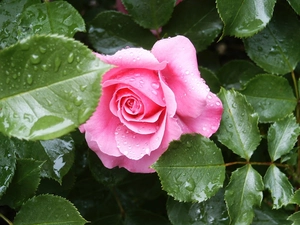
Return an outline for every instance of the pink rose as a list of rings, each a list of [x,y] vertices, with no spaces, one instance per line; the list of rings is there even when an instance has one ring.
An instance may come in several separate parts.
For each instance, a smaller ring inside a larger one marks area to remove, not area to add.
[[[222,104],[218,97],[211,92],[199,74],[195,49],[190,40],[182,36],[177,36],[172,38],[164,39],[156,42],[151,51],[140,48],[129,48],[121,50],[112,55],[104,55],[96,54],[102,61],[117,66],[110,70],[103,76],[102,85],[102,94],[98,107],[92,116],[80,129],[84,132],[88,145],[99,157],[107,168],[112,168],[117,166],[123,167],[132,172],[148,173],[155,171],[149,167],[166,151],[170,142],[179,138],[183,133],[199,133],[209,138],[218,129],[223,109]]]

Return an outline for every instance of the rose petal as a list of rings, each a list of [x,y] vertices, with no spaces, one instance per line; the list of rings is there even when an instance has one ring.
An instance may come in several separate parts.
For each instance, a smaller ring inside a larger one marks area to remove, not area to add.
[[[194,132],[199,133],[206,137],[209,137],[218,130],[220,123],[220,122],[222,116],[223,108],[222,103],[218,97],[215,94],[211,93],[207,95],[207,105],[202,113],[198,118],[194,118],[182,117],[180,119],[183,123],[185,127],[183,128],[185,133],[189,133]]]
[[[144,68],[152,70],[161,70],[165,68],[166,66],[166,62],[161,61],[159,62],[153,55],[150,51],[140,48],[130,48],[128,49],[123,49],[118,51],[113,55],[106,55],[96,54],[96,56],[100,58],[103,61],[109,64],[111,64],[124,68]]]
[[[178,36],[168,39],[163,39],[155,43],[151,51],[160,62],[168,61],[167,66],[161,73],[169,87],[171,88],[175,95],[177,104],[177,113],[181,115],[196,118],[201,114],[203,108],[206,104],[206,97],[209,91],[207,86],[200,77],[200,73],[199,73],[196,55],[196,51],[193,45],[188,39],[183,36]]]

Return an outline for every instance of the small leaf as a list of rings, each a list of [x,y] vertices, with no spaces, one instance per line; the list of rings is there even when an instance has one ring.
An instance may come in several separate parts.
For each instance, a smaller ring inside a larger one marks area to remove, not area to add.
[[[3,195],[7,188],[9,184],[12,180],[15,172],[16,163],[15,148],[14,144],[11,142],[9,138],[0,133],[0,197]]]
[[[291,205],[292,204],[295,204],[300,205],[300,189],[298,189],[294,194],[290,200]]]
[[[124,0],[122,1],[129,14],[133,17],[134,21],[140,25],[145,28],[152,29],[157,29],[167,23],[171,16],[176,0],[139,0],[138,2],[135,0]]]
[[[72,203],[62,197],[50,195],[41,195],[33,198],[29,200],[22,206],[20,210],[17,214],[14,220],[14,225],[25,225],[44,224],[48,224],[63,225],[67,224],[78,225],[82,225],[87,222],[81,217],[77,210]]]
[[[167,203],[167,208],[168,216],[173,225],[229,225],[229,218],[228,214],[224,200],[224,190],[220,188],[220,191],[214,196],[204,202],[198,203],[187,203],[175,201],[173,198],[169,197]]]
[[[245,48],[247,53],[252,60],[266,71],[270,73],[277,74],[284,74],[293,71],[300,60],[300,53],[297,48],[295,48],[300,41],[300,23],[295,13],[291,10],[289,6],[278,3],[275,10],[274,15],[272,19],[265,29],[253,36],[244,40]]]
[[[296,123],[296,119],[293,114],[290,114],[290,115],[281,120],[278,121],[271,125],[268,132],[268,150],[272,161],[276,161],[278,159],[283,155],[287,154],[288,153],[293,149],[294,145],[295,144],[300,133],[300,129],[299,124]]]
[[[220,33],[222,28],[222,22],[219,17],[216,9],[214,1],[208,0],[185,0],[176,6],[171,18],[167,25],[162,28],[163,36],[174,36],[180,34],[185,36],[189,38],[193,43],[197,51],[203,50],[215,40]]]
[[[252,63],[248,61],[244,60],[233,60],[231,61],[230,61],[224,65],[218,70],[217,75],[219,78],[221,83],[226,89],[230,89],[233,88],[236,90],[241,89],[245,84],[247,82],[256,75],[260,73],[263,73],[263,70]]]
[[[293,221],[293,224],[291,225],[299,225],[300,223],[300,212],[299,211],[293,214],[287,218],[288,220]]]
[[[297,14],[300,15],[300,2],[297,0],[287,0]]]
[[[18,35],[18,28],[19,26],[21,13],[28,7],[33,4],[39,3],[41,1],[37,0],[2,0],[0,3],[0,49],[4,48],[17,42],[19,38]]]
[[[253,206],[260,206],[262,200],[264,187],[263,183],[262,178],[258,172],[252,168],[253,167],[249,164],[238,169],[231,174],[230,182],[226,188],[225,195],[225,199],[231,220],[231,224],[250,224],[253,219],[254,215]]]
[[[218,129],[217,136],[219,141],[244,159],[249,160],[254,151],[259,144],[260,140],[260,136],[258,128],[258,116],[254,111],[250,104],[248,104],[244,96],[237,92],[233,90],[227,91],[225,89],[221,89],[221,91],[218,95],[221,100],[223,104],[224,110],[219,130]]]
[[[41,171],[41,176],[50,178],[55,180],[61,183],[63,177],[69,170],[73,164],[74,158],[74,142],[70,135],[67,135],[62,137],[51,140],[32,142],[27,141],[13,140],[17,147],[16,151],[20,158],[30,158],[44,162]]]
[[[64,35],[68,37],[73,37],[75,33],[80,31],[83,32],[85,31],[85,25],[83,19],[75,8],[67,2],[64,1],[52,2],[45,1],[43,4],[35,4],[27,8],[23,11],[20,24],[22,31],[23,35],[44,34],[57,34]]]
[[[254,110],[258,113],[260,122],[272,122],[283,118],[289,114],[292,113],[296,106],[297,102],[292,89],[288,82],[285,78],[269,74],[262,74],[258,75],[247,83],[245,89],[240,92],[246,96],[248,102],[253,106]]]
[[[164,190],[166,191],[177,200],[182,201],[195,201],[202,202],[214,195],[221,186],[222,188],[225,175],[225,167],[220,149],[209,139],[199,135],[191,136],[193,135],[182,135],[179,141],[172,141],[168,149],[153,166],[153,167],[157,172],[160,178]]]
[[[274,209],[278,209],[289,204],[289,202],[293,194],[293,187],[289,181],[288,180],[285,174],[280,171],[275,165],[271,165],[268,169],[264,177],[265,188],[269,189],[271,193],[273,200],[273,207]]]
[[[98,103],[100,94],[100,81],[101,75],[107,71],[110,67],[102,62],[84,45],[76,41],[60,36],[34,36],[24,40],[17,44],[0,52],[0,106],[1,110],[0,117],[0,131],[9,136],[14,136],[20,139],[41,140],[56,138],[70,132],[88,119],[94,111]]]
[[[242,1],[238,0],[233,0],[229,1],[225,0],[217,0],[217,6],[220,16],[224,23],[224,28],[223,35],[229,35],[239,37],[248,37],[256,33],[264,28],[267,24],[271,18],[276,0],[260,1],[262,0],[246,0]]]
[[[118,12],[110,11],[106,11],[98,14],[96,18],[89,24],[88,35],[90,41],[94,48],[99,52],[107,54],[112,54],[121,49],[128,47],[142,47],[146,49],[150,49],[156,41],[155,36],[148,30],[141,27],[134,22],[130,16]],[[127,32],[129,31],[135,31],[133,32]]]
[[[13,208],[16,209],[22,205],[26,201],[34,195],[40,182],[40,172],[41,166],[44,162],[37,161],[30,159],[18,159],[15,173],[12,181],[8,189],[3,197],[2,196],[1,203],[3,205],[8,205]]]

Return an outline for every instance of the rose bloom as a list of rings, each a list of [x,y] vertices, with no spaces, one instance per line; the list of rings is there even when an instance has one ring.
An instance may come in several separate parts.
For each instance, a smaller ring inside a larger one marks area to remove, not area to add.
[[[132,172],[149,173],[155,171],[150,167],[166,150],[170,142],[179,139],[182,134],[189,133],[199,133],[208,138],[218,130],[223,109],[222,104],[218,97],[210,91],[204,80],[199,75],[195,48],[189,40],[181,35],[171,38],[158,40],[150,51],[140,48],[127,48],[119,51],[112,55],[104,55],[96,54],[101,60],[115,66],[104,74],[102,82],[102,95],[96,111],[85,124],[81,125],[80,130],[84,132],[88,145],[98,156],[107,168],[123,167]]]

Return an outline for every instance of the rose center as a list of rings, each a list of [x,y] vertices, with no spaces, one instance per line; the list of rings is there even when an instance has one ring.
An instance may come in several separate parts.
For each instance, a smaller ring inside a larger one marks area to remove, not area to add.
[[[127,113],[133,114],[135,115],[139,113],[141,106],[141,104],[137,100],[133,98],[130,98],[126,100],[125,105],[125,109]]]

